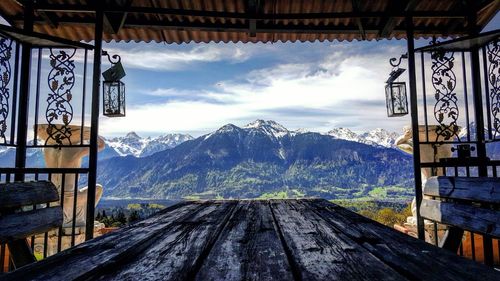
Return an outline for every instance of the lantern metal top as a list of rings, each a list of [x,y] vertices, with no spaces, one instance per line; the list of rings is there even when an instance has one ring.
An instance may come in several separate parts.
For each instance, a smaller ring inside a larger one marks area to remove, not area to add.
[[[108,52],[106,51],[102,51],[102,56],[107,56],[108,60],[112,65],[112,67],[102,73],[103,78],[107,81],[118,81],[122,78],[126,76],[126,74],[123,67],[121,63],[121,56],[117,55],[110,56]]]

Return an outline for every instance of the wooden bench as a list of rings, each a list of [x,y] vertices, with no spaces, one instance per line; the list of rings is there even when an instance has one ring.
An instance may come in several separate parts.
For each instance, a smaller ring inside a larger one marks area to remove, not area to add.
[[[61,206],[45,207],[46,203],[57,202],[60,200],[58,192],[54,184],[48,181],[37,181],[35,182],[26,182],[4,183],[0,184],[0,244],[7,244],[10,250],[12,263],[16,268],[35,261],[34,256],[28,243],[26,238],[36,234],[44,233],[54,228],[61,226],[63,221],[63,214]],[[37,204],[44,204],[42,207],[34,208],[32,207]]]
[[[423,195],[434,199],[423,198],[420,208],[421,217],[443,224],[451,226],[439,246],[453,251],[457,251],[460,245],[464,230],[486,235],[484,241],[491,241],[491,237],[500,238],[500,178],[478,177],[473,178],[461,177],[452,177],[441,176],[429,178],[424,187]]]

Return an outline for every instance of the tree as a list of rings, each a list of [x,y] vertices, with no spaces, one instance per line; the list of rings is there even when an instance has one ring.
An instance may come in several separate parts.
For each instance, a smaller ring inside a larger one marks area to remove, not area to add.
[[[122,224],[123,225],[127,223],[127,220],[125,215],[123,211],[120,209],[117,214],[116,219],[116,221]]]
[[[140,219],[139,213],[135,210],[133,210],[130,214],[128,218],[128,222],[129,224]]]

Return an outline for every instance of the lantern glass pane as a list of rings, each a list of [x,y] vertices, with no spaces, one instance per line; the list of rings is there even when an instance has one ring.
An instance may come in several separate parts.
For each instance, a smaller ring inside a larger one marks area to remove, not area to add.
[[[394,82],[386,85],[386,99],[388,112],[388,116],[391,117],[398,116],[402,116],[408,114],[408,106],[406,90],[406,84],[403,82]]]
[[[119,81],[105,81],[103,84],[103,115],[110,117],[118,117],[125,116],[125,86],[123,82]]]
[[[387,84],[385,88],[386,96],[386,100],[387,114],[389,117],[393,116],[393,108],[392,95],[392,91],[391,84]]]

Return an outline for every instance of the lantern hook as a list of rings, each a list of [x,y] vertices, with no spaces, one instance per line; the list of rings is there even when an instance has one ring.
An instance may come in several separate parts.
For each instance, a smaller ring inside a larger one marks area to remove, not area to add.
[[[108,60],[112,65],[116,65],[116,64],[121,62],[121,58],[120,56],[116,54],[111,56],[107,51],[103,50],[102,52],[102,56],[107,56]]]
[[[408,54],[406,53],[400,56],[399,60],[396,58],[395,57],[390,59],[389,62],[391,65],[391,66],[395,67],[399,67],[400,63],[401,65],[402,59],[406,59],[408,58]],[[397,60],[397,64],[396,62]]]

